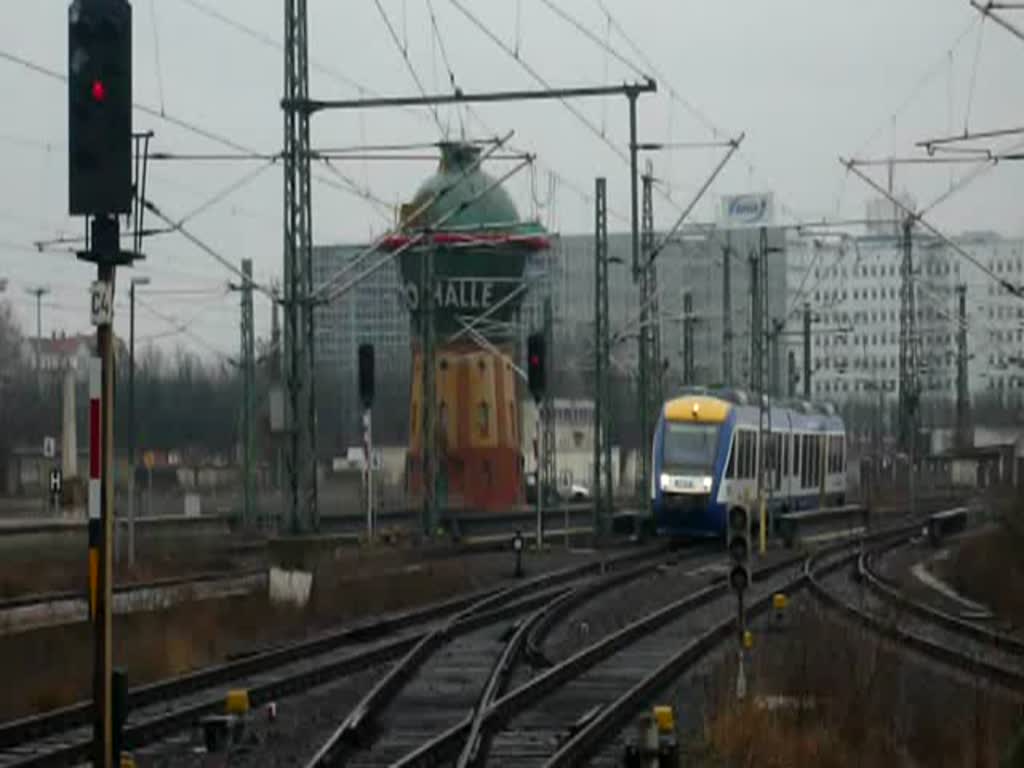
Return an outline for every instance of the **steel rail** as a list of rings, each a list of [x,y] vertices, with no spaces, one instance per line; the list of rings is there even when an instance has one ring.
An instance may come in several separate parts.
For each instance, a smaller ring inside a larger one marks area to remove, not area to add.
[[[487,727],[487,712],[504,691],[519,658],[524,653],[534,666],[552,666],[543,655],[541,647],[544,637],[556,621],[565,617],[568,612],[599,595],[642,577],[661,567],[663,562],[650,562],[619,572],[614,572],[573,589],[567,592],[536,611],[516,627],[496,663],[472,712],[472,722],[462,751],[456,763],[456,768],[470,768],[485,765],[491,732]],[[704,554],[699,549],[686,559],[699,560]]]
[[[575,654],[502,697],[488,711],[483,725],[492,732],[503,726],[514,716],[526,711],[537,702],[631,645],[692,611],[714,602],[732,592],[722,575],[714,579],[711,585],[650,613]],[[432,766],[455,758],[472,726],[471,718],[467,718],[394,763],[395,768],[406,768]],[[754,571],[754,581],[761,582],[811,559],[817,560],[876,539],[902,535],[918,529],[919,522],[880,530],[867,536],[831,543],[811,554],[794,556]],[[571,749],[587,752],[615,733],[604,728],[611,713],[616,711],[616,704],[586,712],[576,736],[584,740]],[[692,654],[695,661],[729,636],[735,619],[710,630],[718,642],[706,638],[683,649],[680,654]],[[671,669],[660,669],[653,674],[670,681],[679,669],[680,660],[670,660]],[[855,552],[829,568],[838,568],[856,556]],[[619,707],[630,709],[636,700],[618,702]],[[802,584],[807,578],[802,572],[794,581]],[[657,684],[648,680],[647,687]]]
[[[1000,651],[1013,655],[1024,656],[1024,641],[1009,634],[994,631],[914,599],[886,582],[872,567],[873,560],[889,547],[860,554],[857,565],[858,574],[869,589],[884,601],[896,605],[921,619],[940,626],[947,630],[990,646]]]
[[[492,669],[484,688],[472,712],[472,722],[461,754],[456,762],[456,768],[469,768],[482,765],[486,758],[488,735],[485,729],[485,721],[488,709],[504,691],[530,630],[551,607],[554,603],[550,602],[530,615],[517,626]]]
[[[383,711],[432,654],[454,636],[459,629],[477,628],[476,617],[496,603],[521,594],[533,594],[529,607],[555,602],[565,590],[537,594],[538,588],[588,575],[596,568],[606,567],[601,563],[594,563],[584,568],[572,569],[567,577],[567,569],[539,577],[491,596],[465,609],[446,624],[424,635],[373,687],[350,711],[338,728],[334,730],[309,761],[305,763],[306,768],[322,768],[342,764],[352,752],[370,747],[376,739],[375,727]],[[629,562],[632,558],[628,556],[617,558],[616,563]]]
[[[933,661],[939,662],[955,671],[967,674],[974,678],[983,678],[1018,697],[1024,697],[1024,673],[964,653],[883,620],[871,612],[854,605],[824,586],[817,574],[807,571],[807,590],[827,608],[845,617],[854,623],[880,636]],[[852,557],[845,562],[852,562]]]
[[[373,641],[400,630],[462,612],[476,605],[486,608],[505,590],[488,589],[410,610],[370,622],[340,629],[310,640],[258,653],[239,660],[200,669],[185,675],[136,687],[129,691],[129,711],[195,694],[213,687],[339,650],[352,643]],[[271,698],[305,689],[321,681],[360,671],[370,664],[392,660],[407,652],[425,633],[415,633],[410,637],[402,637],[367,651],[329,662],[318,668],[253,689],[249,697],[257,702],[263,694]],[[36,741],[88,725],[92,716],[92,702],[84,701],[57,710],[0,724],[0,750],[22,748]],[[126,744],[138,747],[163,734],[191,725],[195,718],[214,711],[223,706],[223,698],[219,695],[126,729]],[[546,574],[539,579],[569,580],[612,567],[661,554],[663,547],[650,547]],[[72,739],[72,743],[34,756],[30,762],[16,762],[12,765],[65,765],[88,753],[88,743]],[[497,621],[502,615],[488,611],[458,626],[459,630],[480,626],[481,617]],[[514,589],[537,589],[538,579],[531,579]]]
[[[715,579],[712,584],[658,609],[635,621],[550,668],[497,700],[487,711],[483,726],[491,732],[503,726],[511,717],[528,709],[542,698],[562,687],[620,651],[694,610],[709,604],[730,593],[730,589],[723,576]],[[407,768],[436,765],[444,761],[455,759],[472,728],[473,718],[467,716],[464,720],[419,747],[394,764],[394,768]],[[753,574],[756,581],[764,580],[786,569],[800,564],[805,559],[802,555],[784,559],[778,563],[760,569]]]
[[[407,653],[419,643],[427,633],[413,633],[331,661],[248,688],[250,703],[257,706],[396,659]],[[222,712],[224,704],[223,694],[208,695],[167,712],[159,713],[137,722],[129,722],[124,731],[123,742],[127,749],[137,749],[168,735],[191,727],[203,716]],[[41,751],[5,764],[7,768],[33,768],[76,765],[90,757],[91,737],[73,741],[50,750]],[[531,609],[551,598],[551,592],[542,592],[490,610],[464,618],[453,626],[451,632],[459,634],[471,631]]]
[[[549,608],[530,629],[526,642],[525,655],[533,667],[546,668],[554,665],[545,655],[543,649],[544,640],[556,622],[562,620],[571,611],[589,600],[595,595],[642,577],[659,567],[661,563],[645,563],[631,569],[608,575],[606,578],[581,587],[568,593],[554,603]]]
[[[612,703],[595,712],[580,729],[568,739],[545,764],[545,768],[561,768],[581,764],[596,753],[605,743],[623,730],[635,713],[687,672],[712,651],[736,635],[736,617],[729,617],[694,639]],[[812,579],[818,561],[850,547],[860,548],[864,542],[902,536],[917,529],[917,524],[879,531],[859,540],[823,549],[805,557],[802,572],[780,588],[791,594],[801,591]],[[758,615],[768,610],[772,604],[772,595],[768,594],[753,601],[748,608],[748,616]],[[850,562],[858,553],[854,550],[824,568],[830,572]]]

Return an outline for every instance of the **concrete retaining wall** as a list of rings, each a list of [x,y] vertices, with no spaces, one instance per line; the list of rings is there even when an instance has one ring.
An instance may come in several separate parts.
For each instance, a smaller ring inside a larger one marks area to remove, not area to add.
[[[7,561],[38,561],[42,555],[50,559],[84,560],[87,552],[87,523],[83,520],[40,520],[36,521],[0,521],[0,557]],[[225,516],[212,515],[194,518],[176,517],[156,517],[139,519],[136,524],[136,545],[139,556],[207,551],[222,549],[230,532],[229,519]]]

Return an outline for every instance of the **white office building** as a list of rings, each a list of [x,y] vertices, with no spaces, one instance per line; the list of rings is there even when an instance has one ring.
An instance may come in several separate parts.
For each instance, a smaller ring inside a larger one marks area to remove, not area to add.
[[[920,230],[913,237],[916,336],[923,407],[939,421],[952,418],[951,404],[955,402],[958,316],[957,285],[966,285],[966,301],[969,393],[974,404],[1018,405],[1024,392],[1024,370],[1018,363],[1024,338],[1024,302],[999,283],[1024,284],[1024,241],[989,233],[969,233],[953,238],[957,248]],[[793,237],[789,243],[789,294],[798,312],[808,303],[813,317],[811,354],[812,396],[841,404],[853,401],[877,402],[879,396],[895,404],[899,389],[902,238],[886,228],[872,227],[866,235],[842,238]],[[790,336],[790,346],[802,371],[803,347],[800,336]]]

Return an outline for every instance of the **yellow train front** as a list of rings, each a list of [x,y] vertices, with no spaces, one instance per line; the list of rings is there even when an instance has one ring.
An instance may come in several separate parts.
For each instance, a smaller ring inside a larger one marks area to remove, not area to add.
[[[654,435],[651,501],[657,533],[672,538],[704,538],[724,536],[727,509],[738,506],[754,511],[758,485],[757,472],[759,463],[758,434],[762,413],[743,391],[694,389],[663,404]],[[842,421],[830,406],[794,401],[771,405],[766,411],[763,432],[763,485],[768,503],[769,522],[779,513],[844,503],[846,490],[845,429]]]

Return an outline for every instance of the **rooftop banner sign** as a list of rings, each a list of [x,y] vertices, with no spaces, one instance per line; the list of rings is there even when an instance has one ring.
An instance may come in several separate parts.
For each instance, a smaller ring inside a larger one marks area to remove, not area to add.
[[[719,220],[720,226],[727,229],[742,229],[773,225],[775,220],[774,201],[772,193],[748,193],[736,195],[728,195],[720,197]]]

